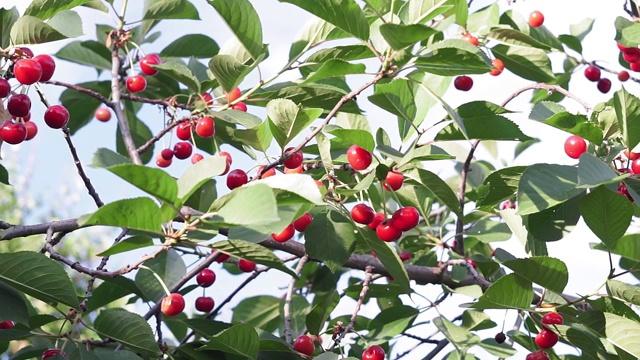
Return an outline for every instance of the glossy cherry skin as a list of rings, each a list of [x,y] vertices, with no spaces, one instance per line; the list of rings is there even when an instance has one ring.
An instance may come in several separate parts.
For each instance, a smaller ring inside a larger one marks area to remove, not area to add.
[[[231,109],[234,110],[242,111],[243,112],[247,112],[247,107],[246,103],[243,102],[239,102],[233,105],[232,105]]]
[[[33,60],[38,62],[40,65],[42,70],[42,74],[39,81],[49,81],[52,77],[55,71],[56,66],[55,61],[52,57],[46,54],[42,54],[34,57],[33,56]]]
[[[639,159],[633,160],[631,164],[631,170],[633,174],[640,174],[640,157]]]
[[[403,262],[411,259],[412,258],[412,254],[410,252],[406,251],[402,251],[399,255],[399,257]]]
[[[574,159],[578,159],[581,155],[587,151],[587,145],[585,140],[581,137],[576,135],[572,135],[565,141],[564,148],[566,154],[570,157]]]
[[[230,168],[230,166],[232,163],[232,159],[231,155],[227,152],[226,152],[223,151],[218,153],[219,156],[222,156],[226,158],[226,164],[225,171],[220,175],[224,175],[228,173]]]
[[[25,122],[24,125],[27,131],[27,135],[25,139],[25,141],[31,140],[32,139],[37,135],[38,131],[37,125],[33,122],[29,121],[27,122]]]
[[[156,158],[156,165],[161,168],[165,168],[171,165],[172,161],[172,159],[166,159],[159,154]]]
[[[163,299],[161,305],[161,312],[168,316],[175,316],[179,314],[184,310],[185,306],[185,301],[182,295],[178,293],[172,293]]]
[[[190,160],[192,164],[194,164],[204,159],[204,156],[202,154],[196,153],[192,155],[191,160]]]
[[[630,74],[625,70],[623,70],[619,72],[617,76],[619,81],[624,82],[625,82],[630,79]]]
[[[196,277],[196,281],[199,286],[204,287],[204,288],[209,287],[214,283],[216,279],[216,275],[215,274],[212,270],[208,269],[203,269]]]
[[[191,156],[193,149],[191,143],[186,141],[181,141],[183,142],[177,142],[174,146],[174,156],[179,159],[185,159]]]
[[[15,123],[10,120],[4,123],[0,128],[0,138],[5,142],[9,144],[18,144],[26,140],[27,134],[27,130],[23,123]]]
[[[504,343],[506,339],[506,335],[502,332],[500,332],[495,335],[494,340],[499,344],[500,344]]]
[[[300,232],[304,232],[306,229],[311,223],[313,219],[313,218],[309,213],[305,213],[300,217],[293,222],[293,223],[295,229],[296,230]]]
[[[208,313],[212,311],[215,305],[214,300],[210,297],[198,297],[195,302],[195,306],[196,310],[206,313]]]
[[[454,86],[457,90],[464,91],[469,91],[473,86],[473,80],[470,76],[462,75],[464,76],[459,76],[454,79]]]
[[[16,49],[20,51],[16,52],[20,55],[25,56],[29,58],[33,58],[34,57],[34,53],[33,52],[30,48],[26,47],[20,47]]]
[[[351,216],[354,222],[362,224],[368,224],[372,222],[375,216],[374,210],[366,204],[361,203],[354,206],[351,211]]]
[[[347,159],[352,168],[356,170],[364,170],[368,168],[371,164],[373,158],[370,152],[363,148],[357,145],[352,145],[347,151]]]
[[[309,336],[305,335],[301,335],[296,339],[293,347],[295,351],[297,351],[308,356],[310,356],[314,353],[315,349],[315,346],[312,339]]]
[[[376,215],[375,213],[373,220],[368,224],[367,225],[369,228],[375,231],[380,223],[381,223],[386,220],[386,218],[385,214],[381,213],[377,213]]]
[[[402,173],[394,170],[390,170],[387,174],[384,182],[382,182],[382,186],[385,190],[390,191],[396,191],[400,189],[403,185],[404,177]]]
[[[401,231],[407,231],[417,226],[419,222],[419,214],[416,208],[409,206],[397,210],[393,215],[390,222],[390,225]]]
[[[214,101],[212,95],[209,93],[203,93],[200,98],[205,105],[210,106],[214,103]]]
[[[549,312],[542,317],[542,322],[543,324],[552,325],[556,325],[563,324],[563,318],[559,313],[555,312]]]
[[[161,63],[161,61],[160,57],[156,54],[149,54],[141,59],[139,65],[140,65],[140,69],[145,75],[149,76],[153,76],[157,74],[158,70],[152,67],[151,65],[157,65]]]
[[[232,190],[245,184],[248,182],[248,178],[247,173],[240,169],[236,169],[231,171],[230,171],[227,177],[226,183],[228,188]]]
[[[376,228],[376,235],[382,240],[386,242],[392,242],[399,239],[402,235],[402,231],[392,226],[390,220],[386,220],[379,224]]]
[[[362,360],[384,360],[386,355],[386,354],[383,348],[377,345],[373,345],[368,348],[362,353]]]
[[[58,355],[65,357],[66,355],[62,350],[58,349],[48,349],[43,352],[42,357],[41,359],[44,360],[55,356]]]
[[[228,103],[230,103],[236,100],[241,97],[241,92],[240,88],[237,87],[227,94],[226,92],[226,99]]]
[[[128,91],[132,93],[135,93],[140,92],[145,90],[146,88],[147,83],[145,78],[141,75],[133,75],[135,76],[131,76],[126,79],[126,86]]]
[[[160,155],[163,159],[167,160],[171,160],[172,159],[174,155],[174,151],[172,149],[166,148],[161,151]]]
[[[529,354],[526,356],[526,360],[548,360],[550,359],[547,353],[543,350],[540,350]]]
[[[33,59],[19,59],[14,65],[14,74],[16,78],[21,84],[25,85],[29,85],[33,84],[37,82],[41,79],[43,72],[42,68],[39,62],[38,62]]]
[[[12,116],[19,117],[27,117],[30,113],[31,105],[31,101],[28,95],[24,94],[13,94],[9,99],[7,103],[7,109]]]
[[[635,72],[640,72],[640,62],[635,62],[628,64],[630,65],[630,69]]]
[[[208,138],[212,137],[215,133],[215,125],[214,120],[210,117],[201,117],[196,124],[195,130],[197,135],[203,138]]]
[[[296,151],[296,152],[290,155],[284,162],[284,166],[287,168],[292,169],[296,168],[301,165],[304,159],[303,157],[303,153],[300,151]],[[289,153],[289,152],[294,149],[290,147],[285,150],[285,153]]]
[[[0,323],[0,329],[10,329],[14,327],[16,323],[10,320],[6,320],[1,322]]]
[[[271,168],[264,172],[263,173],[265,166],[263,165],[258,167],[256,172],[256,176],[260,175],[260,179],[264,179],[273,176],[277,175],[276,174],[275,168]]]
[[[640,61],[640,49],[636,48],[628,48],[622,51],[622,55],[624,60],[630,63],[636,63]],[[633,71],[633,66],[632,69]]]
[[[598,81],[597,86],[598,90],[603,93],[607,93],[610,91],[612,83],[610,82],[612,81],[606,78],[602,78]]]
[[[539,11],[534,11],[530,14],[529,19],[529,25],[534,28],[541,27],[544,22],[544,15]]]
[[[467,32],[468,33],[463,34],[462,39],[470,44],[474,46],[478,46],[479,42],[478,38]]]
[[[6,98],[11,92],[11,86],[9,82],[5,79],[4,78],[0,78],[0,98]]]
[[[60,105],[53,105],[48,107],[44,114],[44,120],[46,124],[50,127],[54,129],[59,129],[63,127],[68,123],[69,119],[69,112],[64,106]]]
[[[505,67],[503,61],[497,58],[492,60],[492,67],[489,73],[493,76],[497,76],[501,74]]]
[[[217,257],[215,261],[218,263],[222,263],[229,259],[230,257],[230,255],[225,253],[219,252]],[[216,249],[212,249],[212,253],[217,251]]]
[[[176,136],[181,140],[186,141],[190,139],[191,137],[192,126],[190,122],[182,122],[176,126]]]
[[[295,229],[293,224],[289,224],[282,232],[275,234],[277,233],[272,233],[272,237],[275,241],[280,242],[285,242],[289,240],[293,237],[295,233]]]
[[[536,345],[542,349],[549,349],[555,345],[559,341],[559,336],[547,328],[543,328],[537,335],[535,339]]]
[[[257,265],[253,262],[245,259],[240,259],[238,262],[238,267],[241,271],[246,272],[251,272],[255,270],[256,266]]]
[[[100,121],[102,122],[106,122],[110,120],[111,118],[111,112],[106,108],[98,108],[95,113],[95,118]]]
[[[600,80],[601,74],[601,72],[599,68],[595,66],[591,65],[585,69],[584,74],[587,79],[593,82]]]

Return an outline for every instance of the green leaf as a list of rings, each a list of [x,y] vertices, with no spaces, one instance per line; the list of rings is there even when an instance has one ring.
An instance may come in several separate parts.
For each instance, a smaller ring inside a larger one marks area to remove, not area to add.
[[[550,47],[547,45],[542,43],[528,35],[520,31],[514,29],[508,28],[493,28],[487,37],[500,43],[510,45],[522,47],[530,47],[537,48],[542,50],[549,51]]]
[[[604,313],[606,323],[605,332],[607,340],[618,347],[637,358],[640,357],[640,344],[637,340],[640,336],[640,325],[637,321],[630,320],[620,316],[608,313]]]
[[[115,244],[108,249],[95,255],[103,257],[130,251],[137,249],[154,245],[153,240],[147,236],[137,235],[125,239]]]
[[[492,284],[478,300],[478,301],[471,306],[472,308],[489,309],[528,309],[533,298],[533,291],[531,282],[516,274],[509,274],[502,277]]]
[[[73,11],[64,11],[58,13],[47,22],[47,24],[55,29],[65,36],[69,38],[77,37],[83,35],[82,20],[77,12]]]
[[[431,87],[427,86],[429,84],[425,84],[425,80],[429,80],[429,78],[425,78],[419,85],[420,89],[422,90],[441,105],[460,130],[466,137],[466,131],[464,127],[464,123],[462,119],[458,113],[446,102],[442,99],[441,95],[438,95],[437,90],[432,90]],[[418,110],[422,112],[426,117],[426,109],[419,107]],[[448,87],[449,83],[447,82],[441,82],[441,84],[446,84]],[[416,97],[420,101],[419,93]],[[416,102],[417,106],[421,104],[420,102]],[[433,106],[430,103],[429,107]]]
[[[257,60],[264,52],[262,26],[259,16],[249,0],[208,0],[209,4],[214,7],[237,38],[254,60]]]
[[[27,305],[23,296],[17,291],[5,283],[0,281],[0,302],[2,305],[0,308],[0,321],[10,320],[27,325],[29,322],[29,315]]]
[[[467,24],[467,20],[469,15],[469,7],[466,0],[453,0],[454,5],[455,19],[456,23],[466,29]]]
[[[162,354],[156,342],[152,331],[146,320],[139,315],[127,311],[123,309],[107,309],[101,311],[94,323],[95,330],[104,338],[109,338],[137,352],[153,356],[158,356]]]
[[[321,109],[314,108],[310,109],[305,109],[290,100],[282,99],[276,99],[269,102],[266,109],[272,134],[282,149],[302,131],[308,128],[314,120],[318,118],[322,113]]]
[[[186,85],[190,89],[197,93],[201,92],[200,91],[200,86],[199,82],[188,67],[181,63],[173,61],[169,61],[158,65],[155,65],[154,68],[159,70],[166,75],[182,84]]]
[[[584,196],[584,192],[564,202],[539,212],[527,215],[523,217],[523,221],[529,233],[529,240],[534,239],[538,242],[547,242],[560,240],[567,236],[578,222],[580,218],[579,204]],[[547,255],[546,254],[536,254],[538,255]]]
[[[257,359],[258,353],[260,349],[260,343],[258,334],[253,326],[245,324],[240,324],[231,327],[209,338],[209,340],[202,349],[219,350],[223,352],[242,356],[244,358]]]
[[[143,20],[153,20],[176,19],[181,19],[200,20],[198,12],[195,6],[189,0],[155,0],[150,2],[143,17]]]
[[[32,16],[42,20],[45,20],[50,18],[54,15],[60,12],[71,9],[78,6],[83,5],[91,0],[33,0],[30,4],[25,11],[24,15]]]
[[[404,306],[395,306],[383,310],[370,322],[368,327],[369,333],[367,337],[372,339],[381,340],[388,340],[403,332],[412,325],[419,313],[418,309],[412,306],[402,305]]]
[[[249,297],[240,301],[233,310],[232,323],[240,323],[247,324],[266,331],[272,332],[278,329],[280,325],[280,317],[279,310],[281,299],[271,296],[261,295],[259,296]]]
[[[551,207],[561,203],[581,193],[583,190],[577,187],[578,178],[576,167],[553,164],[535,164],[530,166],[523,172],[518,189],[518,214],[522,215],[534,213]]]
[[[112,166],[123,164],[132,163],[129,159],[109,149],[105,148],[99,148],[94,155],[93,160],[91,165],[96,168],[106,168]]]
[[[281,2],[289,3],[295,5],[320,18],[332,24],[357,38],[365,41],[369,39],[369,25],[365,16],[362,10],[354,0],[318,0],[314,1],[300,0],[278,0]]]
[[[609,184],[618,183],[628,176],[624,174],[619,175],[615,172],[606,164],[601,160],[594,156],[588,153],[584,153],[579,159],[578,172],[578,186],[582,188],[590,188],[605,184]]]
[[[509,268],[521,277],[544,287],[559,294],[563,292],[568,282],[568,270],[565,264],[559,259],[543,256],[537,256],[528,258],[519,259],[503,262],[503,265]]]
[[[411,122],[413,121],[416,115],[416,105],[414,101],[414,95],[411,84],[408,80],[399,78],[387,83],[380,83],[375,86],[374,94],[368,98],[372,103],[389,112]]]
[[[9,180],[9,175],[7,170],[1,163],[0,166],[0,183],[2,183],[6,185],[10,185]]]
[[[162,216],[159,208],[152,199],[144,197],[139,198],[127,199],[119,200],[105,205],[92,214],[88,214],[83,216],[78,219],[78,224],[82,227],[98,225],[121,227],[131,229],[147,231],[154,233],[161,233],[161,228]]]
[[[341,101],[342,97],[348,93],[344,88],[331,85],[340,81],[334,79],[326,79],[323,84],[314,83],[303,86],[289,82],[277,84],[263,89],[255,93],[255,100],[253,103],[260,106],[265,106],[268,100],[281,98],[288,99],[297,104],[310,108],[320,108],[329,111],[334,107],[337,102]],[[342,112],[360,114],[361,112],[356,102],[347,102],[341,109]]]
[[[171,203],[175,201],[178,191],[178,187],[174,178],[161,169],[132,164],[123,164],[109,167],[108,170],[143,191],[163,201]]]
[[[345,61],[361,60],[375,57],[372,51],[365,45],[347,45],[343,46],[337,46],[327,49],[322,49],[317,51],[307,58],[306,62],[315,63],[323,63],[332,60],[337,59]]]
[[[526,167],[522,166],[515,166],[495,171],[486,178],[481,186],[477,189],[478,195],[477,205],[479,206],[492,205],[512,197],[516,194],[521,176]]]
[[[15,6],[10,9],[0,8],[0,47],[4,48],[8,48],[11,44],[11,37],[10,32],[14,23],[19,19],[20,15],[16,7]]]
[[[98,69],[107,70],[111,70],[111,52],[105,45],[91,39],[86,41],[78,41],[72,42],[66,45],[57,52],[55,56],[61,59],[70,61],[76,63],[90,66]],[[73,91],[78,93],[74,90],[69,89],[64,91]]]
[[[179,203],[183,203],[186,200],[207,181],[216,176],[223,174],[226,168],[226,157],[217,155],[204,158],[204,159],[190,166],[177,181],[177,199],[180,199]]]
[[[265,121],[259,125],[252,128],[244,129],[238,129],[234,130],[233,135],[234,139],[241,142],[246,145],[250,146],[257,150],[261,152],[266,152],[270,146],[272,142],[273,138],[269,121]]]
[[[466,45],[473,47],[472,45],[464,43],[464,40],[451,40],[452,47],[432,48],[430,53],[424,56],[420,56],[416,61],[416,67],[420,70],[437,75],[448,76],[453,76],[469,74],[480,74],[487,73],[491,68],[485,57],[481,56],[476,48],[472,49],[468,49]]]
[[[420,23],[424,23],[447,11],[451,10],[454,5],[449,2],[444,0],[436,2],[436,0],[411,0],[406,2],[401,8],[399,12],[399,16],[403,23],[407,24]]]
[[[263,225],[278,221],[279,219],[277,212],[276,198],[271,188],[263,184],[257,184],[250,186],[243,186],[234,190],[229,194],[220,198],[213,203],[209,212],[215,212],[221,223],[232,225]]]
[[[621,238],[629,227],[634,211],[634,207],[625,196],[609,190],[605,186],[600,186],[591,192],[580,201],[580,211],[586,224],[601,241],[607,245],[613,245],[615,241]]]
[[[59,263],[40,253],[24,251],[9,253],[0,253],[0,281],[1,281],[19,291],[50,304],[54,305],[60,303],[70,306],[75,309],[79,309],[79,303],[75,292],[75,288],[69,276]]]
[[[287,174],[286,176],[268,177],[267,178],[255,181],[248,185],[249,187],[263,184],[268,186],[273,189],[285,191],[296,195],[312,204],[319,205],[324,205],[323,195],[321,193],[315,181],[311,176],[304,174]]]
[[[213,56],[209,62],[209,68],[225,91],[230,91],[234,89],[242,82],[244,78],[252,69],[252,68],[243,64],[233,56],[220,54]]]
[[[634,261],[640,261],[640,234],[627,234],[622,237],[617,241],[612,244],[607,244],[606,246],[602,244],[598,244],[593,247],[601,250],[609,251],[614,254],[617,254],[626,258],[630,259]]]
[[[595,19],[585,18],[578,23],[570,25],[570,34],[582,41],[586,36],[592,30]]]
[[[457,347],[467,348],[476,345],[480,342],[479,336],[462,327],[458,326],[454,324],[450,321],[442,316],[433,319],[433,323],[448,340]]]
[[[290,61],[298,57],[314,46],[324,41],[329,39],[332,33],[336,33],[336,27],[321,19],[314,17],[308,19],[299,31],[293,41],[289,51],[289,59]],[[322,60],[312,60],[310,58],[307,60],[314,62],[322,62]],[[337,58],[340,57],[330,57],[325,60]]]
[[[627,148],[635,150],[636,145],[640,144],[640,100],[622,88],[622,89],[613,94],[613,102],[619,126],[623,139],[623,143]]]
[[[542,121],[543,123],[568,132],[580,136],[594,144],[600,144],[603,139],[603,134],[601,129],[593,122],[589,122],[587,117],[584,115],[574,114],[564,111],[552,115]],[[534,108],[538,106],[539,102]]]
[[[95,110],[102,104],[98,99],[76,91],[71,89],[65,89],[60,96],[60,101],[62,105],[66,107],[70,115],[70,119],[67,125],[72,135],[77,133],[83,127],[91,122],[95,117]],[[108,97],[111,90],[109,81],[102,81],[98,82],[91,82],[76,84],[87,89],[95,91]]]
[[[329,295],[323,296],[321,301],[314,299],[315,304],[312,309],[305,317],[307,330],[310,334],[320,334],[331,314],[339,302],[340,298],[336,291],[332,290]]]
[[[263,123],[261,119],[255,115],[247,113],[242,111],[236,110],[223,110],[215,113],[216,118],[233,124],[238,124],[243,126],[247,128],[252,128],[257,126]]]
[[[393,278],[395,283],[399,285],[403,293],[410,293],[411,290],[409,278],[405,267],[397,252],[387,243],[382,241],[371,231],[366,228],[361,228],[365,233],[363,237],[366,243],[377,256],[380,261]],[[370,235],[366,236],[368,232]],[[407,186],[403,186],[405,189]]]
[[[462,214],[459,202],[456,196],[447,183],[434,173],[423,169],[415,169],[405,174],[405,177],[424,187],[428,190],[443,204],[450,208],[455,213],[461,216]]]
[[[14,23],[11,29],[11,38],[15,44],[39,44],[59,40],[66,39],[67,37],[51,26],[32,16],[22,16]]]
[[[141,297],[143,296],[141,292],[137,287],[134,281],[123,276],[119,276],[112,278],[102,278],[103,282],[93,290],[94,291],[87,304],[88,310],[92,311],[100,308],[116,300],[129,295],[136,295]]]
[[[418,42],[425,40],[437,33],[437,30],[427,26],[419,24],[403,25],[399,24],[385,23],[380,26],[379,30],[383,37],[394,50],[400,50],[413,45]]]
[[[292,276],[296,277],[295,273],[287,267],[284,264],[281,259],[274,255],[272,251],[260,245],[251,242],[240,240],[224,240],[216,242],[211,245],[214,249],[234,256],[239,258],[243,258],[268,267],[282,271]]]
[[[322,63],[317,69],[306,77],[306,79],[300,84],[309,84],[323,79],[353,74],[364,74],[366,69],[365,64],[353,64],[343,60],[337,59],[333,59]]]
[[[640,305],[640,287],[626,284],[620,281],[614,280],[607,280],[606,286],[608,294],[613,297],[623,300],[626,302],[631,303],[635,305]]]
[[[337,211],[325,209],[323,211],[316,214],[312,222],[305,231],[305,250],[310,257],[323,261],[333,272],[339,270],[349,257],[353,251],[352,247],[356,239],[354,232],[355,229],[352,222]]]
[[[163,298],[166,294],[164,290],[154,273],[159,276],[167,287],[170,288],[177,284],[186,273],[186,266],[179,253],[173,249],[161,252],[155,257],[144,262],[144,266],[148,268],[140,268],[136,274],[135,279],[136,284],[144,296],[145,300],[155,302]]]
[[[218,45],[214,40],[207,36],[202,34],[187,34],[175,40],[164,48],[160,53],[160,57],[184,57],[207,58],[215,56],[220,50]]]
[[[457,114],[462,118],[466,132],[466,137],[457,126],[450,125],[441,130],[436,136],[436,140],[463,140],[467,138],[483,140],[511,140],[526,141],[532,139],[520,130],[519,126],[500,114],[507,112],[504,108],[492,103],[483,101],[474,101],[462,105],[456,110]]]
[[[556,80],[551,68],[551,63],[549,58],[545,51],[535,48],[515,46],[497,45],[492,48],[492,51],[496,57],[503,61],[505,68],[519,76],[529,80],[554,84]]]

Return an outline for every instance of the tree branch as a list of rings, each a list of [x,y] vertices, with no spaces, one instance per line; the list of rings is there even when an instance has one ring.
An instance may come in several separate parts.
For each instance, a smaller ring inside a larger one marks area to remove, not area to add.
[[[285,302],[283,307],[284,323],[284,328],[285,340],[288,344],[292,344],[291,323],[291,315],[290,311],[293,294],[295,288],[296,278],[293,276],[289,283],[287,292],[285,298]],[[299,276],[308,260],[308,256],[306,255],[301,257],[295,270],[296,276]]]

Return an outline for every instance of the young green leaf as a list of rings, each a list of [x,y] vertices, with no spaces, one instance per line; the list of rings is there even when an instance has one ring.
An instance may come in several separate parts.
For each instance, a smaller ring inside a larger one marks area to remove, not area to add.
[[[82,227],[100,225],[118,227],[146,231],[154,233],[161,233],[161,216],[160,209],[152,199],[145,197],[125,199],[106,204],[93,213],[82,216],[78,220],[78,224]]]
[[[601,241],[607,245],[612,245],[625,234],[631,222],[634,211],[634,206],[625,196],[614,192],[603,186],[600,186],[584,197],[580,203],[580,211],[586,224]]]
[[[577,168],[569,166],[553,164],[534,164],[526,169],[523,173],[519,184],[518,193],[518,214],[522,215],[534,213],[551,207],[567,200],[583,192],[583,190],[577,187],[578,179]]]
[[[339,212],[325,208],[323,211],[315,215],[313,221],[307,228],[305,232],[306,239],[305,246],[306,251],[310,257],[321,260],[334,272],[341,268],[344,263],[349,257],[353,251],[352,247],[356,239],[353,223]]]
[[[209,338],[209,340],[203,348],[204,349],[219,350],[225,353],[239,355],[244,358],[248,358],[256,360],[260,349],[260,343],[258,334],[253,326],[246,324],[240,324],[231,327]]]
[[[177,181],[177,198],[180,202],[176,203],[180,205],[185,201],[196,191],[198,190],[200,186],[214,177],[222,174],[226,168],[226,158],[223,156],[210,156],[190,166]]]
[[[322,110],[317,108],[305,109],[290,100],[282,99],[271,100],[267,105],[267,113],[271,130],[280,147],[284,149],[288,143],[292,140],[303,130],[308,128],[310,124],[322,114]]]
[[[175,179],[162,170],[134,164],[122,164],[109,167],[107,169],[124,180],[135,186],[141,190],[165,202],[173,203],[176,199],[178,191],[178,187]]]
[[[100,312],[94,323],[95,330],[104,338],[109,338],[114,340],[137,352],[156,357],[162,354],[156,342],[152,331],[146,320],[139,315],[127,311],[123,309],[107,309]]]
[[[148,6],[142,20],[153,20],[176,19],[181,19],[200,20],[198,12],[195,6],[189,0],[155,0]]]
[[[472,308],[485,309],[528,309],[533,298],[533,292],[532,285],[530,281],[516,274],[509,274],[502,277],[490,286],[483,295],[479,298],[477,302],[471,305]]]
[[[218,220],[221,224],[236,225],[264,225],[279,221],[277,210],[276,199],[272,189],[264,184],[257,184],[250,186],[243,186],[220,198],[212,204],[208,212],[215,212],[216,216],[213,220]]]
[[[369,25],[360,6],[353,0],[318,0],[314,1],[300,0],[278,0],[281,2],[289,3],[295,5],[320,18],[332,24],[357,38],[365,41],[369,39]]]
[[[208,0],[208,2],[220,15],[252,58],[256,61],[264,52],[263,37],[261,21],[257,13],[249,0]]]
[[[522,277],[530,281],[538,284],[546,288],[559,294],[563,292],[568,282],[568,270],[565,264],[559,259],[543,256],[534,256],[534,257],[512,260],[504,262],[503,265],[509,268]]]

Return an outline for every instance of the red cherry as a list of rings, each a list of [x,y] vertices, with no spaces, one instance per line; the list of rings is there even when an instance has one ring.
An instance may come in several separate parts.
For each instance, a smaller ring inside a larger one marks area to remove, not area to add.
[[[630,202],[634,203],[635,201],[629,192],[627,188],[625,183],[624,182],[619,185],[616,192],[621,195],[625,196]]]
[[[30,98],[25,94],[13,94],[9,99],[7,103],[7,109],[12,116],[19,117],[24,117],[30,114],[31,104]]]
[[[33,122],[29,121],[24,123],[27,133],[25,140],[26,141],[33,139],[37,134],[38,130],[37,125]]]
[[[54,59],[50,56],[46,54],[42,54],[37,56],[33,57],[33,60],[38,62],[40,65],[42,70],[42,74],[39,81],[49,81],[52,77],[54,73],[56,66]]]
[[[247,107],[246,103],[242,102],[235,103],[237,104],[232,105],[231,109],[240,111],[245,112],[247,112]]]
[[[185,301],[182,295],[178,293],[172,293],[162,299],[161,306],[161,312],[168,316],[174,316],[180,314],[184,310],[185,306]]]
[[[4,98],[8,96],[10,94],[11,90],[11,86],[9,82],[5,79],[4,78],[0,78],[0,98]]]
[[[95,113],[95,118],[100,121],[102,122],[106,122],[110,120],[111,118],[111,112],[106,108],[98,108]]]
[[[419,214],[416,208],[409,206],[397,210],[392,216],[390,223],[390,225],[401,231],[407,231],[417,226],[419,222]]]
[[[156,54],[149,54],[141,59],[140,62],[140,68],[142,72],[143,73],[148,76],[153,76],[157,74],[158,70],[152,67],[151,65],[157,65],[161,63],[161,61],[160,57]]]
[[[640,62],[635,62],[628,64],[630,65],[630,69],[635,72],[640,72]]]
[[[351,216],[354,222],[362,224],[369,224],[374,220],[375,214],[374,210],[366,204],[361,203],[354,206],[351,211]]]
[[[226,99],[228,103],[231,103],[241,97],[241,92],[240,88],[237,87],[227,94],[225,91],[226,95]]]
[[[554,346],[559,340],[559,336],[547,328],[543,328],[537,335],[535,339],[536,344],[542,349],[548,349]]]
[[[172,149],[166,148],[161,151],[160,155],[163,159],[167,160],[171,160],[172,159],[174,155],[174,151]]]
[[[50,127],[54,129],[59,129],[63,127],[68,123],[69,117],[69,112],[64,106],[60,105],[53,105],[48,107],[44,114],[44,120],[46,124]]]
[[[290,155],[284,162],[284,164],[285,168],[292,169],[299,167],[302,163],[304,158],[303,157],[303,153],[300,151],[296,151],[296,152]],[[294,149],[290,147],[285,150],[285,153],[289,153],[289,152]]]
[[[529,25],[534,28],[540,27],[543,24],[544,20],[544,15],[539,11],[534,11],[530,14],[529,19]]]
[[[206,313],[208,313],[212,311],[214,307],[214,300],[210,297],[198,297],[195,302],[195,306],[196,310]]]
[[[526,356],[526,360],[548,360],[550,359],[547,353],[543,350],[540,350],[529,354]]]
[[[39,62],[32,59],[19,59],[14,65],[14,74],[16,78],[21,84],[26,85],[30,85],[35,83],[39,81],[43,74],[43,70]]]
[[[515,209],[517,205],[510,200],[507,200],[502,203],[501,202],[500,209],[502,210],[511,209]]]
[[[174,146],[174,156],[179,159],[185,159],[191,156],[193,148],[190,142],[184,141],[180,142],[177,142]]]
[[[376,215],[375,213],[373,220],[368,224],[367,225],[369,228],[375,231],[377,228],[379,224],[380,224],[387,219],[386,218],[385,214],[381,213],[377,213]]]
[[[619,50],[622,51],[626,50],[628,48],[619,43],[616,43]]]
[[[135,76],[131,76],[126,79],[126,86],[128,91],[132,93],[135,93],[140,92],[145,90],[147,83],[146,84],[146,79],[141,75],[133,75]]]
[[[257,174],[261,174],[262,173],[260,176],[260,179],[263,179],[276,175],[276,173],[275,168],[271,168],[265,172],[263,173],[262,172],[265,167],[264,164],[263,166],[259,166],[257,169]]]
[[[1,322],[0,323],[0,329],[10,329],[14,327],[16,323],[10,320],[6,320]]]
[[[295,229],[293,224],[289,224],[283,231],[279,233],[278,234],[274,233],[271,234],[273,239],[278,242],[285,242],[289,240],[293,237],[295,233]]]
[[[185,141],[189,140],[191,137],[192,126],[190,122],[182,122],[176,126],[176,135],[180,140],[184,140]]]
[[[471,259],[470,258],[466,258],[465,261],[474,268],[477,268],[477,264]]]
[[[386,354],[383,348],[377,345],[372,345],[363,352],[362,355],[361,359],[364,360],[384,360],[386,355]]]
[[[399,255],[399,257],[403,262],[411,259],[412,258],[412,254],[410,252],[406,251],[402,251]]]
[[[611,88],[612,83],[611,82],[609,79],[605,78],[602,78],[598,81],[597,86],[598,90],[603,93],[608,93]]]
[[[396,191],[400,189],[403,185],[404,177],[402,173],[394,170],[390,170],[387,174],[384,182],[382,182],[382,186],[385,190],[390,191]]]
[[[299,352],[308,356],[310,356],[314,353],[315,349],[315,346],[312,339],[309,336],[305,335],[301,335],[296,339],[293,347],[295,351]]]
[[[619,81],[624,82],[625,82],[630,79],[630,74],[625,70],[623,70],[619,72],[617,76]]]
[[[196,153],[192,155],[191,159],[191,163],[194,164],[204,159],[204,156],[202,154]]]
[[[48,349],[43,352],[42,357],[41,359],[43,360],[59,355],[63,357],[66,357],[66,355],[62,350],[58,349]]]
[[[469,91],[473,86],[473,79],[468,76],[464,75],[463,76],[459,76],[455,78],[454,83],[454,87],[459,90],[462,91]]]
[[[552,325],[556,325],[563,324],[563,318],[559,313],[555,312],[549,312],[543,316],[542,321],[543,324]]]
[[[501,74],[505,67],[503,61],[499,59],[493,59],[492,62],[492,67],[489,73],[493,76],[497,76]]]
[[[210,117],[203,117],[198,120],[195,129],[197,135],[203,138],[208,138],[213,136],[215,132],[215,127],[214,120]]]
[[[238,264],[238,268],[243,272],[251,272],[255,270],[256,266],[257,265],[253,262],[245,259],[239,259]]]
[[[227,187],[231,190],[232,190],[245,184],[248,182],[248,178],[247,173],[240,169],[235,169],[230,172],[227,176],[227,181],[226,179]]]
[[[26,47],[20,47],[16,49],[20,50],[19,55],[25,56],[29,58],[33,58],[34,57],[34,53],[33,52],[30,48]],[[21,51],[21,55],[20,53]]]
[[[630,63],[637,63],[640,59],[640,49],[636,48],[628,48],[621,52],[624,60]],[[633,66],[632,69],[633,71]]]
[[[232,163],[232,159],[231,155],[227,152],[226,152],[223,151],[218,153],[219,156],[224,156],[226,159],[226,166],[225,171],[220,175],[223,175],[227,174],[230,168],[230,166]]]
[[[305,213],[300,217],[293,222],[294,228],[299,232],[304,232],[306,229],[311,223],[313,219],[313,218],[309,213]]]
[[[570,157],[574,159],[578,159],[581,155],[587,151],[587,145],[585,140],[581,137],[576,135],[572,135],[566,140],[564,145],[565,153]]]
[[[587,79],[593,82],[595,82],[599,80],[601,76],[601,72],[599,68],[593,65],[590,65],[585,69],[584,74]]]
[[[379,224],[376,228],[376,235],[382,240],[386,242],[391,242],[399,239],[402,235],[402,231],[396,228],[391,225],[391,220],[386,220]]]
[[[160,155],[159,154],[156,158],[156,165],[161,168],[165,168],[171,165],[172,161],[172,159],[166,159]]]
[[[15,123],[9,120],[4,123],[0,128],[0,138],[5,142],[11,144],[18,144],[26,140],[27,134],[27,130],[24,124],[19,122]]]
[[[633,174],[640,174],[640,157],[639,159],[633,160],[631,164],[631,170]]]
[[[224,262],[230,258],[230,254],[229,256],[228,254],[219,252],[218,256],[217,256],[215,261],[219,263],[223,263]],[[212,252],[214,252],[218,250],[212,249]]]
[[[208,269],[203,269],[196,277],[196,281],[198,285],[205,288],[210,286],[214,283],[216,279],[216,275],[215,274],[212,270]]]
[[[204,105],[210,106],[214,103],[213,98],[211,94],[207,93],[203,93],[201,96],[201,100],[206,104]]]
[[[356,170],[364,170],[368,168],[372,162],[373,157],[370,152],[363,148],[357,145],[353,145],[347,149],[347,159],[352,168]]]
[[[468,33],[463,34],[462,39],[470,44],[474,46],[478,46],[479,42],[478,38],[467,32]]]

